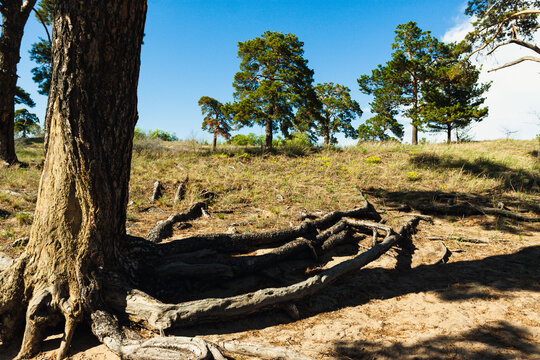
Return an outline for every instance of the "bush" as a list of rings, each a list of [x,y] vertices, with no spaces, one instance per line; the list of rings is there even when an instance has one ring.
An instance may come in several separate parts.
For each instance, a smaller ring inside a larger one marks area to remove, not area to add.
[[[152,138],[160,139],[164,141],[178,141],[178,138],[175,133],[171,133],[158,129],[157,129],[153,131],[149,131],[148,136]]]
[[[256,146],[262,146],[264,143],[265,139],[264,135],[258,136],[253,133],[249,133],[248,135],[241,135],[243,134],[236,135],[230,138],[227,142],[229,144],[237,146],[245,146],[249,145]]]
[[[299,132],[293,134],[291,139],[287,139],[283,140],[278,138],[279,148],[284,154],[289,155],[301,156],[306,155],[310,153],[314,150],[314,146],[311,141],[308,134]]]

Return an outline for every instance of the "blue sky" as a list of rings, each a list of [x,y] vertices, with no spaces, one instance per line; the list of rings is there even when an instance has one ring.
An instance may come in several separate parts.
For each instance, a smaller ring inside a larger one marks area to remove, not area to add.
[[[211,96],[223,102],[232,100],[234,74],[239,70],[240,61],[237,57],[237,42],[257,37],[267,30],[296,34],[304,44],[305,56],[315,73],[315,82],[332,82],[347,85],[365,112],[353,125],[357,126],[369,117],[369,98],[359,93],[356,79],[389,59],[395,26],[408,21],[416,21],[422,29],[429,30],[440,39],[445,36],[449,39],[461,36],[468,20],[463,14],[465,1],[439,0],[394,1],[386,0],[356,1],[281,1],[253,1],[149,0],[145,42],[143,46],[139,93],[139,126],[145,130],[157,128],[176,133],[180,139],[210,139],[210,135],[201,130],[202,117],[197,102],[202,95]],[[26,28],[19,67],[20,85],[32,94],[37,106],[33,111],[43,120],[47,98],[37,94],[37,87],[31,79],[30,69],[35,65],[27,58],[30,45],[45,34],[39,23],[32,17]],[[524,105],[525,113],[509,123],[508,128],[521,130],[513,136],[519,138],[532,138],[539,131],[533,113],[540,110],[536,104],[536,99]],[[503,136],[500,123],[508,120],[492,121],[489,117],[477,138],[498,138]],[[536,67],[524,80],[539,75]],[[241,130],[261,134],[262,128]],[[535,80],[531,90],[540,90]],[[410,136],[408,131],[404,140],[409,141]],[[514,75],[508,77],[508,81],[515,79]]]

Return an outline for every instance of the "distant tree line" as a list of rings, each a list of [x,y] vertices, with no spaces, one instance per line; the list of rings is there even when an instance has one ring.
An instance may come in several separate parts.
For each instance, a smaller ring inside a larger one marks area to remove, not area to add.
[[[520,0],[469,0],[464,13],[474,18],[472,32],[467,35],[466,42],[446,44],[433,37],[429,31],[423,31],[414,22],[398,25],[390,60],[357,79],[360,91],[371,96],[370,109],[372,116],[357,128],[351,124],[363,114],[358,103],[350,97],[350,88],[335,83],[313,84],[313,71],[304,57],[303,44],[295,35],[267,31],[259,37],[238,44],[238,55],[241,60],[240,71],[234,76],[234,102],[222,104],[209,97],[200,103],[204,116],[203,128],[214,134],[214,145],[219,135],[228,138],[231,130],[256,125],[265,127],[264,146],[270,148],[273,144],[273,133],[280,132],[286,140],[298,132],[310,139],[322,137],[327,146],[337,141],[335,135],[341,133],[350,138],[385,141],[391,138],[402,140],[405,129],[397,118],[409,118],[412,129],[412,143],[418,143],[418,131],[446,132],[448,141],[452,140],[452,130],[457,136],[473,122],[484,120],[487,115],[487,107],[482,107],[484,100],[483,95],[490,85],[478,83],[479,71],[468,59],[477,51],[490,54],[507,45],[514,44],[540,55],[540,48],[534,41],[539,29],[540,5],[538,1]],[[13,139],[16,134],[23,136],[41,131],[38,117],[27,110],[35,105],[29,94],[16,85],[16,71],[24,27],[32,9],[48,35],[32,45],[29,56],[37,65],[31,71],[42,95],[49,95],[53,67],[50,34],[56,0],[0,1],[0,13],[2,17],[0,40],[0,161],[8,165],[17,162]],[[528,55],[509,62],[490,72],[527,61],[540,62],[540,57]],[[42,129],[47,133],[47,115]],[[217,105],[212,111],[209,101]],[[24,107],[15,112],[15,105]]]
[[[264,147],[269,148],[273,146],[273,134],[279,131],[285,139],[290,139],[293,133],[306,133],[311,138],[323,137],[325,147],[337,142],[335,135],[342,132],[346,137],[374,141],[385,141],[393,137],[402,140],[404,132],[403,125],[397,121],[398,116],[410,119],[412,128],[412,144],[418,143],[418,129],[447,133],[447,140],[451,141],[452,131],[465,128],[473,121],[480,121],[487,116],[488,108],[482,106],[484,100],[483,95],[490,85],[478,83],[480,71],[466,58],[471,48],[465,42],[447,44],[438,40],[427,31],[422,31],[414,22],[398,25],[390,61],[374,69],[370,75],[363,75],[358,80],[360,91],[373,97],[369,107],[373,115],[356,129],[351,123],[362,116],[362,111],[357,101],[351,98],[350,89],[343,85],[331,83],[313,85],[313,72],[303,54],[303,43],[294,35],[268,31],[257,38],[239,43],[238,55],[241,60],[240,71],[235,74],[233,85],[234,89],[233,102],[224,104],[205,95],[198,101],[204,116],[203,127],[214,135],[213,150],[219,134],[228,140],[231,130],[258,125],[265,127]]]

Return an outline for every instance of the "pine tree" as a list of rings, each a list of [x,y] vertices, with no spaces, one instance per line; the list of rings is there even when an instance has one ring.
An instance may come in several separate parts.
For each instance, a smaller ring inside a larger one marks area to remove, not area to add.
[[[303,56],[303,44],[295,35],[267,31],[260,37],[239,43],[238,57],[242,59],[239,72],[235,76],[233,85],[235,89],[234,95],[236,102],[230,110],[236,124],[247,126],[258,124],[266,127],[265,148],[271,148],[273,133],[279,129],[286,138],[290,137],[290,129],[295,127],[301,129],[308,128],[309,124],[299,123],[299,120],[309,120],[310,117],[295,117],[295,110],[308,107],[313,107],[314,91],[312,86],[313,80],[313,71],[307,66],[308,62]]]
[[[452,130],[467,127],[473,121],[481,121],[488,115],[488,107],[481,107],[485,99],[481,96],[489,89],[490,84],[478,84],[480,71],[467,60],[462,58],[466,49],[464,44],[441,44],[445,53],[441,58],[431,77],[422,88],[423,100],[421,114],[430,131],[447,133],[447,143],[451,142]]]
[[[337,132],[343,132],[347,137],[356,138],[358,134],[351,123],[358,116],[359,118],[362,114],[359,104],[350,97],[350,89],[342,85],[336,84],[332,83],[316,84],[315,89],[318,98],[322,105],[320,116],[318,116],[317,129],[317,135],[323,136],[325,146],[329,146],[329,144],[337,142],[333,134]]]
[[[14,122],[14,129],[16,133],[22,133],[22,137],[25,138],[27,137],[27,134],[35,134],[39,133],[40,128],[39,123],[39,118],[35,114],[31,113],[26,109],[20,109],[15,111]]]
[[[231,129],[229,119],[225,114],[223,110],[223,105],[217,100],[208,96],[204,96],[199,99],[198,104],[201,108],[202,115],[206,115],[203,120],[202,129],[211,132],[213,135],[212,151],[216,151],[217,141],[217,136],[219,135],[229,140]]]
[[[477,52],[486,49],[488,54],[492,53],[500,47],[513,44],[529,49],[540,55],[540,47],[534,42],[539,29],[540,1],[536,0],[470,0],[465,11],[466,14],[473,17],[474,30],[468,34],[467,38],[477,49],[473,52]],[[501,66],[490,71],[498,70],[507,67],[526,61],[540,62],[540,57],[527,55],[509,62]]]

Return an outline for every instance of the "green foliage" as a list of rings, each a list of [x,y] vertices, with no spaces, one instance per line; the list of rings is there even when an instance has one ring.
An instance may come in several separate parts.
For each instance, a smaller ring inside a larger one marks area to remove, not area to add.
[[[33,79],[39,86],[38,92],[43,95],[49,95],[52,76],[52,51],[50,41],[40,38],[39,42],[33,44],[30,52],[30,59],[36,62],[38,66],[32,69]],[[53,22],[55,0],[41,0],[35,8],[36,14],[36,18],[46,26],[50,27]]]
[[[137,139],[144,139],[148,136],[147,135],[141,128],[137,126],[134,131],[134,138]]]
[[[481,107],[485,99],[481,95],[490,88],[490,84],[478,84],[480,71],[466,59],[461,59],[464,52],[464,46],[459,44],[440,44],[444,49],[444,55],[439,59],[438,64],[429,80],[424,85],[422,89],[423,96],[422,117],[431,131],[438,132],[447,132],[447,140],[451,142],[451,133],[453,129],[465,128],[473,121],[482,121],[488,114],[488,107]]]
[[[249,145],[254,146],[262,146],[264,143],[265,138],[263,135],[259,136],[258,136],[253,133],[249,133],[248,135],[244,135],[240,134],[234,136],[229,139],[227,143],[232,145],[239,146],[245,146]]]
[[[539,29],[540,1],[536,0],[469,0],[465,13],[473,17],[473,22],[474,30],[467,35],[467,39],[472,45],[480,50],[485,48],[490,53],[500,46],[510,44],[516,44],[532,50],[539,54],[538,46],[533,43],[535,37]],[[512,65],[521,61],[515,61],[504,65],[500,68]],[[527,60],[533,60],[530,56]]]
[[[401,140],[404,132],[403,125],[398,122],[393,117],[387,117],[383,114],[376,114],[376,115],[366,120],[365,123],[360,125],[357,130],[359,139],[363,141],[387,141],[393,139],[387,132],[388,131],[395,135],[397,139]]]
[[[394,117],[399,113],[409,118],[413,126],[413,144],[416,139],[416,128],[422,126],[422,120],[420,115],[421,91],[424,82],[429,78],[440,52],[440,45],[437,39],[431,36],[430,31],[422,31],[413,21],[397,26],[395,40],[391,47],[395,50],[392,54],[392,59],[383,66],[379,65],[377,69],[373,70],[371,76],[364,75],[358,79],[360,90],[367,94],[374,95],[374,102],[370,103],[373,114],[380,115],[370,123],[378,123],[382,122],[388,124],[395,123]],[[397,130],[400,126],[387,126]],[[366,133],[364,126],[361,130]],[[396,136],[400,137],[399,132]]]
[[[208,96],[204,96],[199,99],[198,104],[201,108],[202,115],[206,115],[203,120],[202,129],[210,132],[214,135],[213,150],[215,150],[217,134],[227,139],[229,138],[231,129],[229,117],[225,111],[227,111],[219,101]]]
[[[39,121],[38,117],[35,114],[31,113],[26,109],[20,109],[15,111],[14,122],[14,129],[16,133],[22,133],[22,137],[26,138],[27,134],[38,134],[40,130]]]
[[[44,22],[46,26],[51,26],[53,22],[53,17],[55,4],[55,0],[40,0],[36,8],[36,13],[37,11],[36,18],[39,20]]]
[[[398,85],[403,82],[398,79],[403,75],[388,65],[384,66],[380,65],[373,70],[371,75],[363,75],[358,80],[360,91],[373,96],[373,101],[369,103],[371,112],[375,115],[364,122],[366,123],[360,125],[357,131],[360,139],[366,141],[386,141],[391,138],[387,131],[389,131],[397,138],[401,140],[404,132],[403,127],[395,118],[399,113],[399,107],[401,103],[402,88]]]
[[[257,124],[268,127],[265,140],[268,147],[271,143],[272,133],[279,129],[287,139],[291,128],[305,129],[309,128],[309,116],[295,117],[295,110],[302,109],[308,109],[303,114],[311,114],[316,102],[316,97],[312,86],[313,78],[313,72],[307,65],[308,61],[303,58],[303,44],[295,35],[267,31],[261,37],[238,43],[238,57],[242,59],[239,72],[234,76],[235,103],[227,107],[227,112],[234,117],[234,122],[240,126],[250,126]]]
[[[38,84],[39,88],[38,92],[43,95],[48,95],[50,88],[52,77],[52,51],[51,46],[48,40],[40,39],[40,41],[33,44],[31,50],[29,51],[30,55],[30,59],[36,62],[39,65],[31,70],[33,76],[33,80]]]
[[[148,132],[148,136],[152,138],[159,139],[165,141],[178,141],[178,138],[175,133],[171,133],[158,129],[152,131],[152,130]]]
[[[357,138],[357,133],[351,123],[358,116],[359,118],[362,114],[359,104],[350,97],[350,89],[342,85],[331,83],[325,83],[315,85],[315,91],[319,100],[322,105],[320,116],[318,116],[317,129],[317,135],[324,137],[325,146],[338,142],[333,135],[335,132],[343,132],[346,137]]]
[[[21,87],[17,86],[15,90],[15,96],[14,100],[15,104],[22,104],[32,108],[33,107],[35,106],[35,103],[31,97],[29,93],[28,93],[23,89]]]

